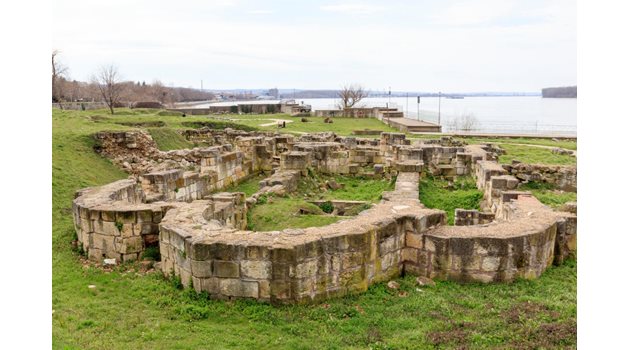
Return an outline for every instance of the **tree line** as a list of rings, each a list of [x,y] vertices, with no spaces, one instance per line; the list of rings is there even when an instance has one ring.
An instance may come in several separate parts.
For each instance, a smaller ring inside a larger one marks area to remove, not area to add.
[[[214,99],[214,94],[197,89],[177,87],[168,87],[158,80],[154,80],[152,83],[128,81],[124,79],[117,66],[112,64],[99,67],[90,78],[88,82],[74,80],[69,77],[69,68],[59,61],[59,51],[55,49],[52,53],[52,103],[69,102],[105,102],[113,115],[115,107],[132,106],[148,106],[157,105],[167,106],[177,102],[183,102],[209,100]]]

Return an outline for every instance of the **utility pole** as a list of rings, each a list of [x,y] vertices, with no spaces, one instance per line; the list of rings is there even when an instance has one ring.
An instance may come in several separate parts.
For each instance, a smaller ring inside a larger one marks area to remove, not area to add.
[[[408,114],[409,112],[409,94],[407,91],[406,96],[406,109],[405,113]]]
[[[417,120],[420,120],[420,96],[417,96]]]
[[[438,99],[438,125],[440,125],[441,119],[441,92],[439,92]]]
[[[203,80],[201,80],[201,91],[203,91]]]
[[[388,96],[388,108],[390,108],[391,104],[391,86],[389,87]]]

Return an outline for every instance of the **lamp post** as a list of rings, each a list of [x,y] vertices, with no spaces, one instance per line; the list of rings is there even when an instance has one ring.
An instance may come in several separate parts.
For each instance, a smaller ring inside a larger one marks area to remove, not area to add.
[[[438,125],[440,125],[441,119],[441,92],[439,92],[438,97]]]

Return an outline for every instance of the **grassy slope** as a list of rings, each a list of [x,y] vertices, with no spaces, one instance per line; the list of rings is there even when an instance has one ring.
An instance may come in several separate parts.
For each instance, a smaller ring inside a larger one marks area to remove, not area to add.
[[[405,298],[381,285],[372,286],[366,294],[329,301],[323,305],[277,307],[246,301],[229,302],[209,300],[175,288],[157,275],[139,276],[133,273],[113,272],[108,273],[82,266],[70,247],[73,231],[70,209],[74,191],[82,187],[104,184],[127,176],[109,162],[92,152],[90,134],[99,130],[125,128],[108,122],[94,123],[88,117],[99,112],[71,112],[53,111],[53,301],[53,347],[57,349],[109,349],[132,348],[172,349],[223,348],[325,349],[346,348],[430,348],[434,346],[453,348],[469,345],[480,348],[544,346],[550,348],[562,346],[575,347],[576,295],[577,265],[573,262],[549,269],[539,280],[493,285],[463,285],[439,281],[437,287],[416,290],[411,276],[399,279]],[[153,115],[142,119],[164,118],[169,127],[179,128],[177,117],[161,117]],[[95,290],[87,289],[90,284],[97,285]]]

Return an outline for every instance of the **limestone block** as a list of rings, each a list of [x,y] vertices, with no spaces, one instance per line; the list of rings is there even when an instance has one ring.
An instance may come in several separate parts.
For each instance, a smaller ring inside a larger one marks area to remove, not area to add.
[[[117,252],[122,254],[137,253],[143,251],[143,242],[142,238],[138,236],[132,237],[125,237],[127,238],[120,237],[116,237],[115,243]]]
[[[127,223],[135,223],[136,221],[136,212],[132,211],[119,211],[117,212],[116,213],[116,221],[124,224]]]
[[[250,281],[244,281],[237,279],[226,278],[222,278],[219,282],[219,286],[220,294],[227,296],[240,297],[245,297],[258,298],[259,294],[258,282]]]
[[[270,282],[268,281],[260,281],[258,282],[259,292],[259,298],[262,299],[269,299],[271,295],[270,290]]]
[[[263,279],[269,279],[271,276],[271,262],[267,261],[244,260],[240,262],[241,273],[242,277],[246,278]]]
[[[307,261],[303,263],[296,266],[295,276],[298,278],[307,278],[315,276],[317,274],[318,266],[318,260],[316,259],[312,259],[314,260]]]
[[[498,270],[500,266],[501,258],[496,256],[488,256],[483,258],[481,267],[483,271],[491,272],[498,271]]]
[[[213,276],[212,261],[203,261],[191,260],[191,271],[193,276],[200,278],[206,278],[211,277]]]
[[[229,261],[224,261],[216,260],[213,262],[213,266],[214,276],[219,277],[236,278],[240,276],[239,268],[239,264],[237,262]]]
[[[272,280],[270,284],[270,292],[272,300],[276,299],[279,300],[285,300],[290,299],[292,295],[291,290],[291,283],[286,281],[276,280]]]

